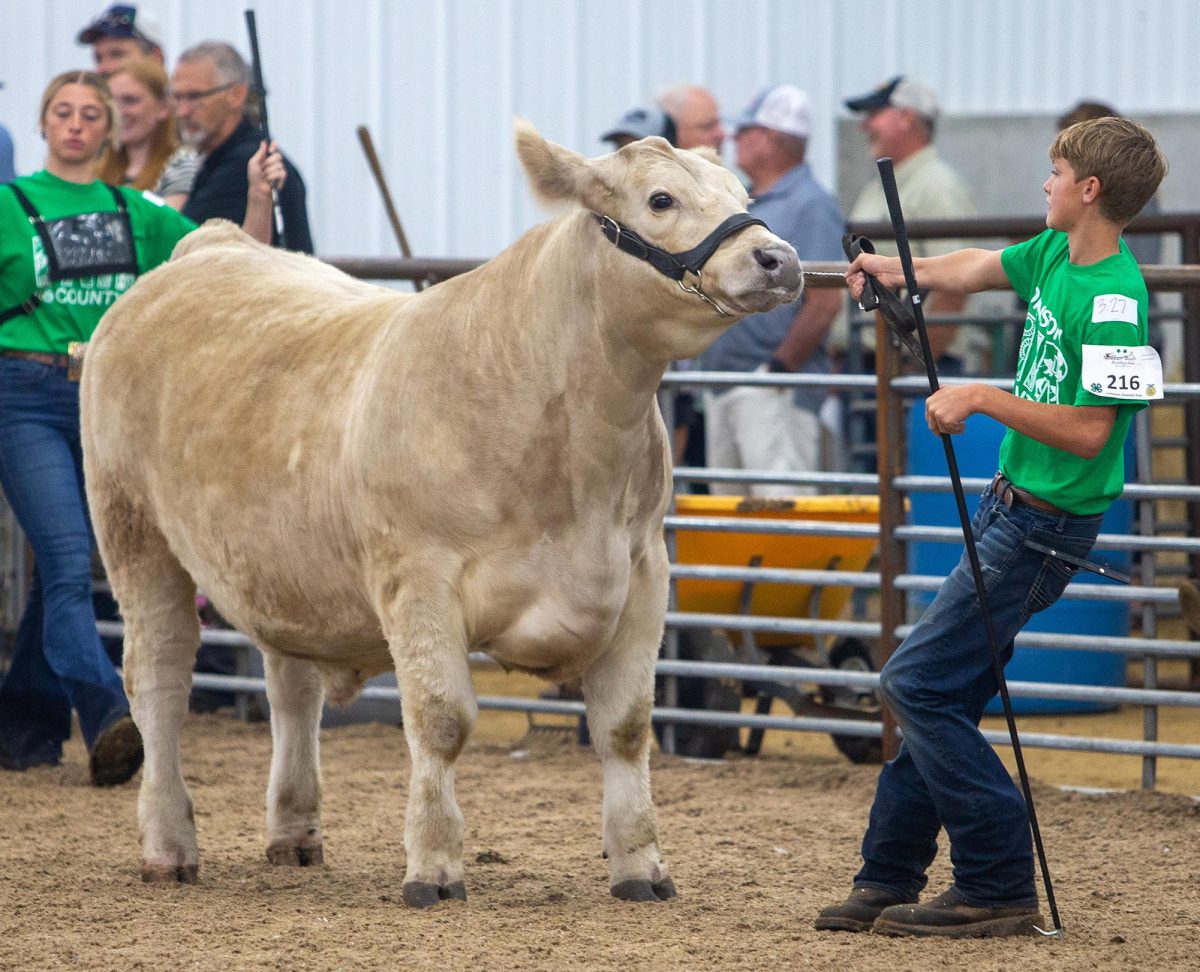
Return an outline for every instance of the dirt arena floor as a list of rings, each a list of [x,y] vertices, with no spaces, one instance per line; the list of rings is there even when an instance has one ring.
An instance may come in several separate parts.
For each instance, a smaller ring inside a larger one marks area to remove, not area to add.
[[[941,969],[1194,969],[1200,966],[1200,898],[1196,878],[1200,812],[1196,766],[1175,775],[1174,792],[1138,793],[1139,762],[1092,756],[1084,773],[1075,755],[1032,754],[1037,799],[1066,940],[924,941],[814,932],[810,923],[820,907],[844,894],[853,873],[877,769],[845,762],[825,737],[769,733],[763,755],[703,764],[655,754],[652,771],[663,847],[681,896],[658,906],[617,902],[608,895],[606,864],[600,858],[600,765],[569,730],[530,730],[524,715],[483,713],[476,737],[460,759],[458,794],[465,814],[468,899],[418,914],[401,905],[403,807],[407,788],[407,757],[401,731],[377,722],[323,730],[325,865],[305,869],[271,868],[263,854],[263,799],[270,747],[269,728],[221,714],[188,718],[184,741],[185,766],[201,837],[201,880],[197,886],[146,886],[139,881],[135,783],[103,792],[88,785],[83,745],[73,741],[61,767],[0,775],[0,970],[248,969],[697,970],[833,969],[860,972]],[[1058,783],[1119,786],[1126,791],[1100,794],[1063,790]],[[949,880],[944,854],[935,864],[930,890],[939,891]],[[1050,730],[1047,716],[1027,723]]]

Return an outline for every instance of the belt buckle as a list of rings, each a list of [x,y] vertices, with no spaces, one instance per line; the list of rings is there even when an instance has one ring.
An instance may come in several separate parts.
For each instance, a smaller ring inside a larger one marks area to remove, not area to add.
[[[81,380],[84,357],[87,347],[87,342],[69,342],[68,350],[67,379],[72,382],[77,382]]]

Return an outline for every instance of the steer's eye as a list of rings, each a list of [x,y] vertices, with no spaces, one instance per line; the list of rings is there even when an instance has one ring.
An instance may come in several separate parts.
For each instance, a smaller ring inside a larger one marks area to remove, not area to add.
[[[651,196],[649,202],[651,208],[656,211],[662,211],[671,207],[674,202],[673,197],[664,192],[658,192]]]

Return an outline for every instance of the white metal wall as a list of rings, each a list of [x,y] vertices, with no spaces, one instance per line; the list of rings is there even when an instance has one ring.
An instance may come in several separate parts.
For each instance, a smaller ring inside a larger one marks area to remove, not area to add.
[[[790,81],[808,89],[817,107],[809,154],[820,179],[836,188],[835,128],[842,98],[865,91],[894,72],[918,76],[938,88],[948,112],[957,114],[1056,113],[1083,95],[1108,100],[1131,114],[1200,111],[1200,0],[634,0],[255,0],[273,130],[306,176],[316,243],[324,255],[387,255],[397,252],[353,131],[359,123],[370,125],[414,250],[423,255],[489,256],[541,218],[527,195],[511,148],[510,121],[515,114],[530,118],[547,136],[591,155],[604,150],[596,135],[624,110],[672,82],[695,81],[711,87],[730,116],[767,82]],[[74,44],[74,36],[105,0],[5,1],[0,8],[0,118],[15,136],[20,172],[41,166],[35,115],[39,91],[54,72],[86,64],[90,52]],[[166,32],[169,56],[204,38],[228,39],[246,51],[242,0],[150,0]]]

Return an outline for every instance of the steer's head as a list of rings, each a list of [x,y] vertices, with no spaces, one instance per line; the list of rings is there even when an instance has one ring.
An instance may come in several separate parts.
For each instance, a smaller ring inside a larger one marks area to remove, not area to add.
[[[516,122],[517,150],[535,193],[545,202],[577,204],[604,220],[587,217],[585,230],[621,272],[613,286],[622,288],[621,299],[645,295],[668,332],[660,335],[675,357],[691,356],[706,347],[723,329],[743,315],[766,310],[798,299],[804,278],[794,248],[761,224],[740,225],[721,238],[712,235],[728,218],[745,213],[748,200],[744,187],[710,150],[681,151],[657,136],[640,140],[608,155],[593,160],[544,139],[529,123]],[[705,242],[718,244],[707,254]]]

